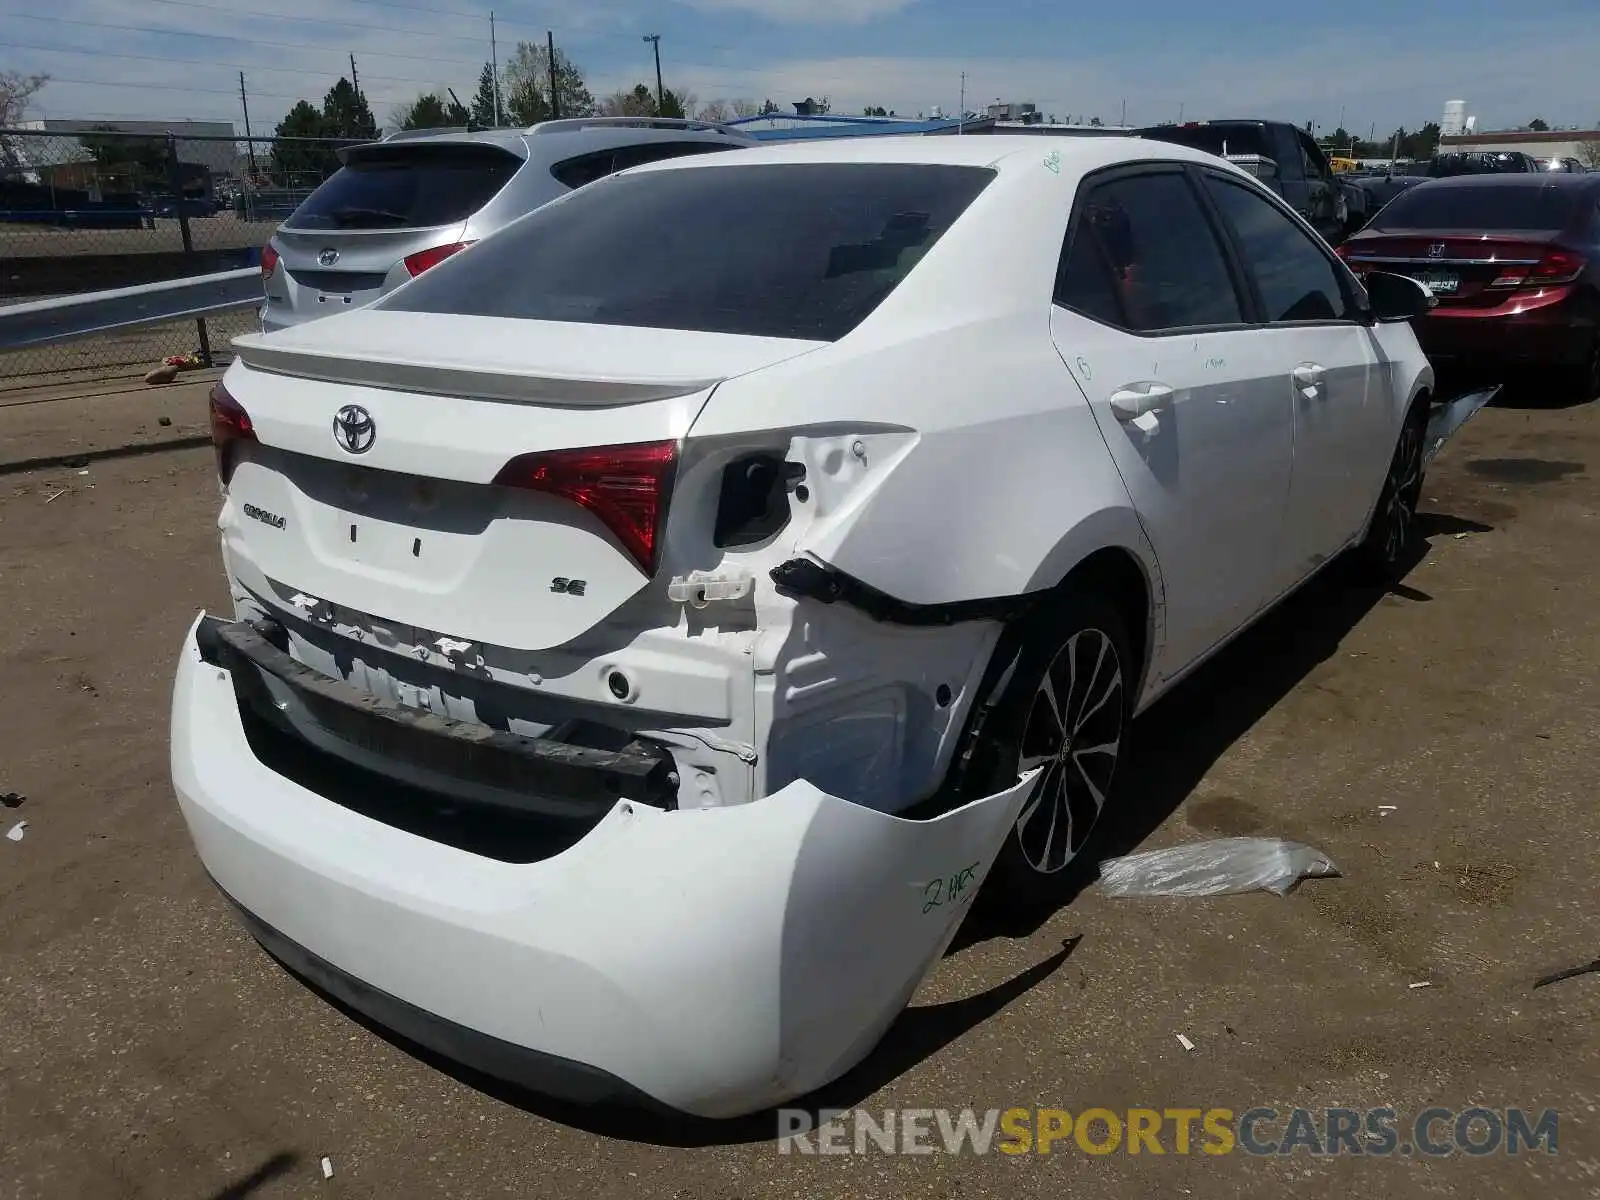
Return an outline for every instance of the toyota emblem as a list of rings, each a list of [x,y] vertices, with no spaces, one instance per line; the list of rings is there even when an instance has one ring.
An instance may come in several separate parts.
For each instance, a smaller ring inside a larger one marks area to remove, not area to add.
[[[369,412],[358,405],[347,405],[338,410],[333,420],[333,432],[335,440],[341,448],[352,454],[362,454],[369,450],[375,442],[375,424]]]
[[[1442,242],[1435,242],[1430,245],[1428,249],[1428,255],[1430,259],[1442,259],[1445,255],[1447,248],[1446,243]]]
[[[324,267],[331,267],[335,265],[339,258],[339,251],[334,248],[326,248],[321,251],[318,256],[318,264]]]

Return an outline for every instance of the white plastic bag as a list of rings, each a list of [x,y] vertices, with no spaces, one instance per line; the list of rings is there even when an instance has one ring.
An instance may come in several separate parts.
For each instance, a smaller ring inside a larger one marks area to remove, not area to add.
[[[1100,864],[1100,881],[1104,894],[1120,897],[1196,897],[1265,890],[1281,896],[1290,892],[1302,878],[1338,876],[1338,870],[1327,856],[1306,845],[1277,839],[1234,837],[1189,844],[1108,860]]]

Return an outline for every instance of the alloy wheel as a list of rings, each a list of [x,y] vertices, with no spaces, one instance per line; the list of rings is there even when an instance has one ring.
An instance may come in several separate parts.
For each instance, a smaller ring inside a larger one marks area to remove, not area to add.
[[[1042,767],[1041,776],[1016,825],[1017,844],[1025,861],[1036,873],[1053,874],[1063,869],[1082,847],[1102,811],[1117,764],[1126,722],[1122,666],[1115,644],[1102,630],[1088,627],[1071,636],[1045,671],[1034,698],[1021,741],[1019,774]]]
[[[1410,536],[1419,497],[1422,469],[1422,430],[1419,422],[1409,421],[1403,430],[1391,467],[1386,489],[1387,501],[1384,517],[1385,525],[1384,560],[1391,564],[1397,562]]]

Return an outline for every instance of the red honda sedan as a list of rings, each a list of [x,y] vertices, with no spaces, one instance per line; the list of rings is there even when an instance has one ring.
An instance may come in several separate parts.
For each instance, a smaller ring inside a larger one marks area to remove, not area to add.
[[[1398,196],[1365,228],[1336,251],[1359,276],[1370,269],[1401,273],[1427,284],[1438,300],[1437,308],[1415,322],[1417,339],[1440,372],[1460,368],[1505,382],[1532,368],[1558,370],[1564,384],[1588,399],[1600,394],[1600,174],[1545,173],[1466,176],[1428,181]]]

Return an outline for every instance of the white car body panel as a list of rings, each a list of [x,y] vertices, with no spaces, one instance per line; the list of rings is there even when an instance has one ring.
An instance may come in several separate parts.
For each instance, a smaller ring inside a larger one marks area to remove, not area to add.
[[[867,1054],[943,954],[1036,779],[1032,772],[1011,788],[927,821],[905,821],[826,794],[799,780],[757,804],[669,814],[621,800],[582,841],[561,855],[532,864],[497,863],[384,826],[334,805],[257,764],[250,754],[227,675],[201,662],[190,631],[174,686],[172,767],[180,805],[201,859],[228,896],[264,924],[375,988],[488,1037],[603,1070],[665,1105],[703,1118],[733,1117],[781,1103],[836,1079]]]
[[[1052,312],[1052,331],[1063,358],[1071,365],[1160,562],[1167,597],[1166,636],[1151,671],[1158,681],[1186,667],[1254,615],[1271,591],[1281,544],[1283,515],[1288,500],[1293,422],[1287,383],[1265,339],[1248,332],[1223,330],[1145,339],[1104,326],[1057,307]],[[1172,390],[1147,413],[1131,421],[1113,414],[1110,398],[1122,391],[1146,391],[1154,385]]]
[[[1123,555],[1143,579],[1149,611],[1126,616],[1148,650],[1131,707],[1143,709],[1367,525],[1405,412],[1433,377],[1406,326],[1237,330],[1144,339],[1113,330],[1051,304],[1060,247],[1083,175],[1131,159],[1219,163],[1185,148],[1138,141],[981,137],[791,144],[742,152],[739,162],[924,162],[996,167],[997,178],[862,324],[835,342],[367,309],[241,341],[223,384],[254,425],[218,519],[236,617],[280,622],[293,660],[385,706],[538,739],[579,717],[670,752],[677,809],[662,812],[625,795],[570,850],[527,864],[478,855],[359,814],[268,768],[254,756],[227,672],[200,660],[193,630],[179,660],[172,712],[173,778],[200,856],[221,888],[259,921],[351,978],[469,1031],[605,1071],[664,1104],[704,1116],[733,1116],[795,1097],[836,1077],[868,1052],[953,936],[961,906],[925,906],[934,880],[981,880],[1026,800],[1031,778],[926,820],[905,816],[938,793],[998,656],[1010,605],[1047,593],[1093,554]],[[591,511],[562,499],[492,484],[509,459],[527,453],[657,442],[679,447],[655,573],[647,573]],[[804,470],[781,529],[759,542],[720,548],[712,536],[724,468],[757,451]],[[899,616],[785,590],[773,577],[799,562],[888,596]],[[301,741],[360,767],[375,767],[372,749],[344,744],[284,697],[282,708]],[[378,433],[369,451],[351,456],[334,440],[333,415],[346,404],[364,407]],[[1173,394],[1134,421],[1111,412],[1112,392],[1156,382]],[[1318,362],[1334,381],[1322,403],[1296,392],[1292,367]],[[496,253],[492,237],[429,271],[434,280]],[[728,168],[735,156],[706,155],[630,173]]]

